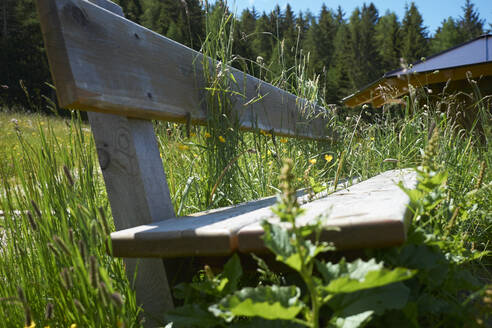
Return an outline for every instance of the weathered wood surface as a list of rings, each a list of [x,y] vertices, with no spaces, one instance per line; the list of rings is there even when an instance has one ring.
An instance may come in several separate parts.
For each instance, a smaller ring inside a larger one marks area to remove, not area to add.
[[[89,120],[94,137],[99,160],[111,206],[116,229],[124,229],[161,220],[175,216],[171,200],[152,122],[108,114],[89,112]],[[125,259],[126,272],[136,291],[137,301],[143,308],[147,327],[153,327],[161,325],[163,314],[174,307],[169,287],[165,268],[161,259],[147,259]],[[122,9],[111,1],[101,0],[90,0],[104,8],[112,11],[117,14],[122,15]]]
[[[84,0],[38,0],[39,14],[49,61],[61,107],[116,114],[131,117],[182,122],[189,118],[196,123],[205,124],[207,114],[203,68],[204,57],[197,52]],[[267,83],[229,67],[222,72],[227,75],[231,72],[236,82],[231,82],[231,89],[242,95],[233,96],[233,108],[244,129],[258,128],[284,135],[323,139],[327,138],[326,121],[320,117],[324,110]],[[216,70],[216,63],[210,61],[211,70]],[[306,112],[313,113],[308,119]]]
[[[260,224],[263,220],[276,221],[270,208],[275,202],[275,196],[265,199],[211,212],[200,213],[193,216],[172,219],[116,232],[111,235],[115,256],[136,257],[174,257],[195,255],[196,256],[224,256],[236,251],[247,252],[266,252],[261,237],[263,230]],[[339,232],[326,231],[323,237],[327,240],[333,241],[339,250],[366,247],[382,247],[402,244],[406,237],[406,221],[409,215],[409,198],[395,183],[401,180],[408,188],[417,185],[415,172],[408,170],[396,170],[386,172],[368,180],[357,184],[323,198],[304,204],[305,214],[299,218],[299,223],[308,222],[322,214],[329,215],[325,225],[342,228]]]

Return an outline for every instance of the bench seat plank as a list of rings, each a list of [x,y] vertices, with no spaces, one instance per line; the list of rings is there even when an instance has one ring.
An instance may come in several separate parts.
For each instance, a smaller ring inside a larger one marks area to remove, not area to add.
[[[278,220],[271,211],[271,206],[276,202],[276,196],[256,201],[227,208],[200,213],[191,216],[171,219],[116,232],[111,235],[114,255],[120,257],[160,257],[167,258],[185,256],[225,256],[237,251],[244,252],[266,252],[261,237],[263,233],[261,222],[266,219],[272,222]],[[339,250],[369,247],[382,247],[402,244],[406,238],[407,221],[410,215],[408,196],[395,183],[401,181],[408,187],[416,187],[416,173],[411,170],[392,170],[327,196],[301,205],[307,211],[298,219],[300,224],[308,222],[323,214],[330,214],[324,225],[341,228],[337,232],[328,230],[323,233],[323,240],[333,241]]]

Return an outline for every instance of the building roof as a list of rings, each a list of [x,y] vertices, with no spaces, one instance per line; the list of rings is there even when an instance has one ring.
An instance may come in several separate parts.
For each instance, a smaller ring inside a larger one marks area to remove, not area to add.
[[[467,42],[434,55],[410,65],[410,67],[397,69],[386,73],[379,79],[375,81],[342,100],[348,106],[353,107],[371,102],[375,107],[379,107],[387,103],[390,103],[399,97],[407,93],[410,85],[417,87],[431,84],[457,80],[463,80],[467,78],[476,78],[482,76],[492,76],[492,34],[485,34]]]

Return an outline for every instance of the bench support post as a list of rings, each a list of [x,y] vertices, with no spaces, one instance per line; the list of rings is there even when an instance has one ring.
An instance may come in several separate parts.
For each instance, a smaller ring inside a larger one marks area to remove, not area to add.
[[[119,230],[167,219],[175,216],[152,122],[150,121],[127,118],[115,115],[88,112],[89,119],[93,134],[110,204],[116,229]],[[125,259],[125,265],[129,281],[134,283],[138,303],[144,308],[145,327],[154,327],[160,324],[165,312],[173,308],[173,303],[171,293],[162,259]],[[88,0],[118,15],[124,16],[121,7],[107,0]]]

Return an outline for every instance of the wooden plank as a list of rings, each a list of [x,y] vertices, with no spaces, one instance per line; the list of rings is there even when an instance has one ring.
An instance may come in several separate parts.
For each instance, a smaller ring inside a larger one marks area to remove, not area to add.
[[[215,71],[217,65],[193,50],[160,35],[84,0],[38,0],[39,14],[53,78],[56,86],[60,105],[67,108],[116,114],[131,117],[182,122],[189,117],[194,123],[205,124],[207,115],[205,100],[205,84],[202,64],[205,59],[210,61],[210,68]],[[231,95],[233,103],[233,115],[237,115],[244,129],[260,128],[281,135],[323,139],[327,138],[326,121],[320,117],[325,110],[291,94],[253,77],[229,67],[236,83],[231,82],[231,89],[242,95]]]
[[[300,225],[305,224],[322,215],[327,217],[325,227],[337,227],[341,230],[337,232],[328,230],[321,235],[323,239],[333,242],[338,250],[385,247],[399,245],[405,241],[408,221],[410,215],[409,198],[399,187],[395,182],[402,181],[408,188],[416,186],[416,175],[414,171],[406,170],[392,170],[384,173],[326,197],[304,205],[305,213],[297,219]],[[261,238],[263,230],[259,221],[253,224],[243,228],[238,232],[239,252],[262,252],[266,251]],[[269,222],[277,222],[276,218],[270,217]]]
[[[380,107],[393,101],[409,92],[409,86],[411,85],[417,88],[424,86],[441,83],[445,83],[449,81],[466,81],[468,77],[475,79],[479,79],[483,76],[492,76],[492,62],[478,64],[444,69],[437,71],[433,71],[417,73],[410,73],[406,75],[386,77],[379,81],[377,81],[365,89],[359,91],[351,95],[342,100],[347,106],[352,107],[358,106],[367,103],[372,103],[374,107]]]
[[[95,142],[101,169],[103,174],[116,229],[124,229],[169,218],[175,216],[161,160],[152,122],[113,115],[100,113],[89,113],[89,119]],[[166,311],[173,308],[173,303],[169,287],[165,268],[161,259],[125,259],[125,267],[129,281],[134,283],[138,304],[143,307],[146,320],[146,326],[151,327],[161,324],[154,318],[161,318]]]
[[[115,226],[118,230],[165,219],[175,216],[167,184],[153,127],[152,122],[127,118],[115,115],[89,112],[89,119],[95,142],[101,169],[104,177],[108,196],[111,204]],[[125,259],[125,265],[127,276],[136,291],[137,302],[144,308],[145,327],[154,327],[162,324],[162,317],[165,312],[173,308],[173,303],[169,287],[165,268],[161,259]],[[101,0],[91,0],[102,7],[122,15],[122,9],[111,1]]]
[[[115,256],[142,257],[174,257],[194,255],[199,256],[225,256],[237,251],[246,252],[266,252],[262,239],[263,230],[260,224],[263,220],[277,220],[270,209],[277,197],[271,197],[259,201],[255,201],[224,209],[201,213],[188,217],[172,219],[116,232],[111,235],[113,242]],[[386,172],[368,180],[357,184],[323,198],[304,204],[305,214],[298,219],[301,224],[308,222],[322,214],[331,213],[325,225],[341,227],[341,232],[326,231],[323,236],[327,240],[334,241],[338,249],[349,249],[369,247],[382,247],[400,244],[406,239],[406,223],[409,213],[408,206],[409,200],[405,193],[396,185],[395,181],[403,181],[408,188],[417,185],[415,172],[408,170],[395,170]],[[301,202],[308,197],[303,195]]]

